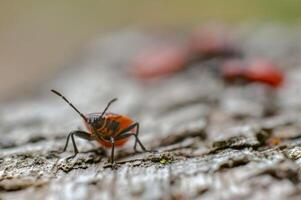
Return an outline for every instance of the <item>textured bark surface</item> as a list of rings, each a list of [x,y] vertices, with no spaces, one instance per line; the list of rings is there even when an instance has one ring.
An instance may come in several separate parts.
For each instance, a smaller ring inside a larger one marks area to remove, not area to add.
[[[245,55],[249,57],[255,56],[272,58],[278,61],[286,73],[286,84],[277,91],[256,83],[245,85],[227,85],[210,68],[211,63],[220,63],[221,59],[199,62],[181,72],[167,78],[149,83],[143,83],[130,76],[127,72],[127,65],[130,55],[157,39],[143,33],[126,31],[97,41],[70,67],[49,82],[45,82],[35,97],[25,99],[1,105],[0,122],[0,193],[0,199],[194,199],[301,199],[300,175],[301,159],[301,134],[300,130],[301,108],[300,92],[301,86],[301,60],[300,62],[301,46],[298,30],[288,30],[277,27],[268,27],[250,31],[238,31],[234,33],[242,37],[241,45]],[[128,115],[139,122],[141,126],[140,138],[146,146],[159,152],[134,154],[132,150],[133,140],[124,148],[119,150],[117,154],[119,164],[113,169],[106,167],[109,153],[102,149],[95,143],[76,138],[80,153],[74,159],[66,160],[73,152],[71,143],[66,153],[56,154],[55,150],[62,150],[68,132],[75,129],[84,129],[80,118],[60,99],[49,92],[53,87],[63,93],[84,113],[102,111],[107,102],[114,97],[120,98],[109,111]]]

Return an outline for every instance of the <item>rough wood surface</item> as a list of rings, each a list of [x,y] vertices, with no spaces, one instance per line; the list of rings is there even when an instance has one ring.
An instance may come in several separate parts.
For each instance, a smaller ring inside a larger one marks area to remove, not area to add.
[[[35,97],[20,100],[1,105],[0,120],[0,199],[203,199],[301,199],[300,175],[301,155],[300,109],[301,103],[299,92],[301,87],[300,64],[301,43],[298,37],[299,31],[275,27],[268,27],[255,30],[239,31],[234,33],[243,37],[241,44],[246,56],[258,56],[276,59],[285,69],[287,82],[281,89],[274,91],[267,87],[259,84],[237,85],[227,85],[207,66],[209,62],[200,62],[182,72],[160,81],[145,84],[140,82],[127,74],[126,70],[128,59],[134,52],[157,39],[144,33],[125,31],[95,42],[72,66],[50,81],[44,83]],[[72,154],[71,144],[66,153],[58,154],[54,151],[62,149],[68,132],[75,129],[84,129],[78,116],[59,99],[48,91],[53,88],[60,90],[84,113],[101,111],[108,100],[116,96],[120,99],[109,110],[128,115],[141,123],[141,139],[149,149],[157,149],[157,153],[132,154],[132,142],[117,152],[118,164],[114,170],[106,167],[108,153],[95,144],[77,138],[77,143],[81,153],[71,160],[65,159]]]

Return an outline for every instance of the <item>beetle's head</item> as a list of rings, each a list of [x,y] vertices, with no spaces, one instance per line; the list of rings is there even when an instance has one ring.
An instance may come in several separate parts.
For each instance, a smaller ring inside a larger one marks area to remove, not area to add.
[[[104,121],[104,116],[109,107],[113,102],[117,100],[117,98],[115,98],[110,101],[109,102],[105,108],[102,113],[92,113],[87,115],[86,117],[87,121],[86,122],[90,127],[94,129],[94,130],[99,128],[103,125]]]

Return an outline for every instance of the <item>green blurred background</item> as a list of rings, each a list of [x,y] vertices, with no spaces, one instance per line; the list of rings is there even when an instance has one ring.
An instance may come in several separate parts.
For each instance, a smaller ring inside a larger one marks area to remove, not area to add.
[[[224,1],[210,0],[132,0],[121,0],[117,1],[109,0],[53,0],[49,1],[37,0],[0,0],[0,101],[9,97],[16,97],[17,94],[28,93],[39,83],[47,80],[69,61],[78,54],[83,45],[97,37],[101,34],[127,27],[133,27],[164,30],[162,29],[188,29],[209,21],[215,21],[233,24],[256,23],[264,24],[273,22],[284,24],[300,25],[301,9],[301,0],[228,0]]]

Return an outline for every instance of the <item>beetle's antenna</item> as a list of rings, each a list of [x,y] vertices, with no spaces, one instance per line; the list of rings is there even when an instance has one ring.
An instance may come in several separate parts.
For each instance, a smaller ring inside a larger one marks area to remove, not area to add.
[[[103,116],[111,104],[117,100],[117,98],[115,98],[113,99],[109,102],[104,110],[101,115],[102,118]]]
[[[86,117],[72,104],[69,100],[60,93],[57,91],[52,89],[51,92],[52,92],[57,95],[59,96],[65,101],[79,114],[85,121],[86,122],[88,121]]]

